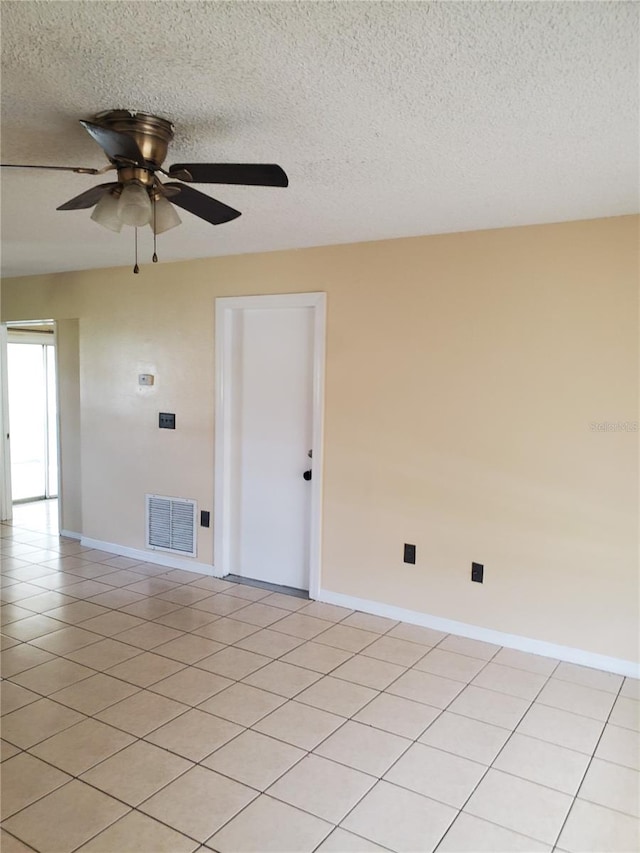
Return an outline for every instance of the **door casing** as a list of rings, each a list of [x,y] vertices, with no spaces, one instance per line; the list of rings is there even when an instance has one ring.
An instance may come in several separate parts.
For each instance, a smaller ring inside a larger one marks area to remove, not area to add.
[[[57,437],[56,450],[58,463],[57,468],[57,492],[59,528],[62,524],[63,512],[61,427],[59,365],[57,340],[58,336],[57,323],[54,319],[11,321],[0,325],[0,419],[2,451],[0,455],[0,512],[1,520],[12,520],[11,449],[10,443],[7,358],[8,333],[13,329],[28,327],[34,330],[34,343],[42,343],[37,331],[38,326],[53,327],[53,343],[55,355],[56,383],[56,425]]]
[[[305,307],[313,309],[312,430],[313,462],[313,477],[311,481],[309,555],[309,596],[316,599],[320,590],[323,459],[324,391],[326,318],[326,294],[321,292],[261,296],[220,297],[215,300],[215,489],[214,512],[214,565],[216,575],[224,576],[231,572],[231,540],[234,484],[231,475],[232,432],[231,427],[231,399],[233,372],[233,312],[254,309],[262,310]]]
[[[7,336],[7,327],[3,323],[0,327],[0,468],[0,521],[10,521],[12,517],[11,461],[10,450],[9,415],[8,407]]]

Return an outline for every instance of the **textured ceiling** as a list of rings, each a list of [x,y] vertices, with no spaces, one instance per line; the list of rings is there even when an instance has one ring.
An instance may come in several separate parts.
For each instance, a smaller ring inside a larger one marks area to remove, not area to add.
[[[171,118],[177,130],[167,162],[193,161],[278,162],[290,176],[289,189],[200,186],[204,191],[243,211],[241,218],[215,228],[182,211],[183,226],[159,237],[160,260],[198,257],[625,214],[638,211],[638,69],[640,4],[629,2],[225,2],[99,2],[2,0],[2,162],[101,167],[105,157],[77,121],[109,108],[140,110]],[[131,228],[116,235],[90,221],[90,211],[56,212],[57,205],[104,179],[61,172],[2,171],[2,268],[4,276],[130,264],[134,245]],[[148,228],[141,237],[141,263],[149,260],[151,235]]]

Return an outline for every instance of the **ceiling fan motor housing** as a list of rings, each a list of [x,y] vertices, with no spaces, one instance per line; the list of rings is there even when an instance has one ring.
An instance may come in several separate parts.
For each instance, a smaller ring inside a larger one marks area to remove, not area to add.
[[[97,114],[94,119],[94,123],[128,135],[135,141],[146,163],[155,168],[159,168],[167,157],[168,146],[174,135],[174,128],[171,122],[165,119],[145,113],[125,110],[110,110]]]

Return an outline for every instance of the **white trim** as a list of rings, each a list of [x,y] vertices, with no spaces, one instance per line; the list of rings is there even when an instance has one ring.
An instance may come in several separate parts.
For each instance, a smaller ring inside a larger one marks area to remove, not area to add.
[[[58,339],[58,330],[57,321],[53,321],[53,336],[55,375],[56,435],[56,449],[57,489],[56,498],[58,502],[58,523],[59,529],[63,520],[64,514],[64,509],[62,481],[63,477],[62,446],[61,440],[62,436],[61,421],[59,356]]]
[[[149,551],[133,548],[82,536],[80,540],[82,545],[88,548],[99,550],[157,565],[190,571],[201,574],[217,577],[221,576],[212,565],[188,559],[176,557],[156,551]]]
[[[62,529],[59,532],[59,536],[63,538],[69,538],[77,540],[82,540],[82,534],[75,532]]]
[[[314,304],[313,401],[312,445],[313,449],[313,477],[311,481],[310,512],[309,563],[310,567],[309,584],[309,596],[314,597],[320,591],[322,544],[321,534],[322,522],[324,425],[324,405],[326,330],[326,294],[319,293]]]
[[[230,520],[229,511],[231,495],[231,467],[229,463],[230,451],[231,406],[227,402],[228,393],[227,386],[230,380],[232,315],[230,310],[222,310],[223,307],[216,298],[215,323],[215,409],[214,413],[215,433],[214,462],[214,565],[219,567],[223,577],[230,572]]]
[[[315,599],[320,591],[323,470],[324,394],[326,317],[326,294],[322,292],[301,293],[260,296],[220,297],[215,300],[216,378],[216,394],[214,534],[214,562],[223,577],[230,572],[231,508],[231,409],[229,396],[232,362],[232,312],[249,309],[311,307],[314,311],[313,374],[313,424],[312,428],[313,464],[313,477],[311,481],[310,518],[309,595]]]
[[[12,343],[53,346],[55,367],[57,483],[57,493],[50,497],[49,468],[49,427],[48,378],[46,359],[46,353],[42,353],[45,360],[45,433],[46,437],[45,452],[45,492],[44,499],[58,499],[59,523],[62,518],[62,474],[58,352],[57,339],[57,321],[51,320],[11,321],[0,326],[0,393],[2,397],[0,401],[0,467],[0,519],[11,520],[12,514],[11,458],[9,431],[8,367],[7,344]],[[17,327],[28,326],[35,327],[25,332]],[[37,326],[48,326],[47,330],[38,331]]]
[[[363,599],[329,590],[320,589],[316,600],[395,620],[417,625],[538,655],[610,672],[633,678],[640,678],[640,663],[603,655],[579,649],[521,636],[456,621],[375,601]]]
[[[0,325],[0,332],[0,476],[0,520],[7,521],[12,519],[11,457],[10,444],[8,378],[7,325]]]

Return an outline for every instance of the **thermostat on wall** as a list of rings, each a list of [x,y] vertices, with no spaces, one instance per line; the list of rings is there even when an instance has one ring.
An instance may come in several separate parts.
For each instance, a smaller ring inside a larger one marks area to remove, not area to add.
[[[138,374],[138,382],[139,386],[154,386],[154,374]]]

